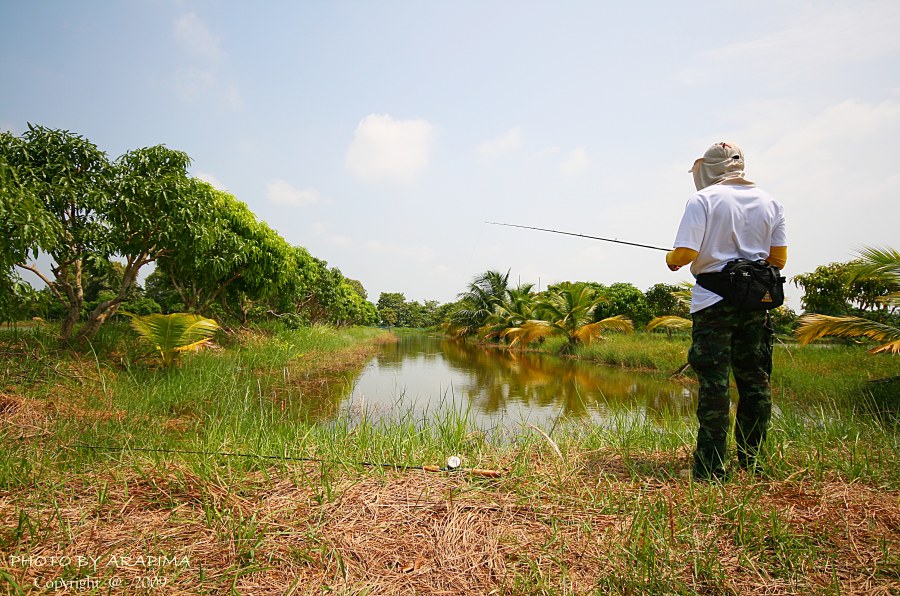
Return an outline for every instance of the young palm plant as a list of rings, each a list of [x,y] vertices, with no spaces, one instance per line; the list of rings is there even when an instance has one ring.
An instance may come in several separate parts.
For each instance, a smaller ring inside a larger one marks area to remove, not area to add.
[[[497,271],[489,270],[474,279],[470,284],[468,290],[458,296],[460,306],[451,316],[447,331],[450,336],[461,338],[476,334],[488,321],[499,305],[503,304],[509,290],[508,283],[509,271],[504,274]]]
[[[812,313],[804,315],[796,332],[801,344],[805,345],[817,339],[827,336],[850,338],[865,338],[881,344],[869,350],[871,354],[884,353],[900,354],[900,327],[875,321],[867,318],[850,316],[838,317]],[[900,252],[893,249],[865,248],[860,253],[861,260],[853,266],[848,282],[877,278],[886,282],[892,291],[878,300],[893,311],[900,307]]]
[[[534,284],[525,284],[514,289],[508,289],[503,299],[494,304],[492,313],[488,315],[478,333],[481,338],[489,340],[501,338],[507,329],[519,326],[533,318],[535,305],[534,297],[531,292]]]
[[[561,335],[567,339],[559,353],[567,354],[572,352],[578,344],[587,344],[601,337],[603,330],[633,331],[633,322],[619,314],[593,323],[593,315],[596,307],[606,299],[597,293],[595,289],[586,284],[574,284],[568,287],[558,289],[539,301],[535,307],[536,318],[525,321],[521,325],[507,329],[503,332],[503,336],[509,340],[511,346],[527,344],[549,336]]]
[[[208,343],[219,328],[216,321],[198,315],[186,313],[156,314],[140,316],[129,313],[123,313],[131,318],[131,326],[139,335],[142,340],[158,351],[164,368],[171,367],[180,353],[197,348]]]

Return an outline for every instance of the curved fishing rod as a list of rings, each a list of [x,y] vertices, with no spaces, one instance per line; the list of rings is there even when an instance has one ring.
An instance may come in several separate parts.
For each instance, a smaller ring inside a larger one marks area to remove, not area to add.
[[[668,252],[673,249],[637,243],[593,236],[575,233],[543,228],[520,225],[505,223],[485,221],[486,224],[503,226],[520,228],[554,233],[580,237],[597,240],[634,246]]]
[[[450,458],[446,466],[401,464],[364,461],[346,461],[299,456],[255,454],[251,453],[198,450],[136,447],[124,445],[117,446],[107,445],[94,445],[76,441],[77,446],[86,449],[108,451],[132,451],[148,453],[198,455],[249,458],[336,464],[353,464],[366,467],[377,467],[401,470],[422,470],[428,472],[462,472],[477,476],[496,478],[502,476],[502,471],[497,470],[474,468],[464,468],[459,466],[459,459],[455,457]]]

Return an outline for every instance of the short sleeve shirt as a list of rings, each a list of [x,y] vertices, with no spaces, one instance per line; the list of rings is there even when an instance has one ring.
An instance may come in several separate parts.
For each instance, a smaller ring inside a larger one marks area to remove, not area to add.
[[[720,271],[727,262],[739,258],[757,260],[767,258],[771,246],[787,246],[783,206],[768,193],[757,186],[717,184],[698,191],[688,201],[676,235],[675,248],[687,248],[697,251],[698,255],[691,265],[691,272],[695,277],[701,273]],[[696,312],[723,300],[720,296],[695,284],[692,295],[691,312]]]

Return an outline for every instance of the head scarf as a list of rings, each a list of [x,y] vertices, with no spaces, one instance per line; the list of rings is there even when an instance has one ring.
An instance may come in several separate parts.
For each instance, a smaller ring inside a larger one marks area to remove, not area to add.
[[[739,146],[733,143],[720,142],[713,145],[706,151],[703,157],[696,160],[690,171],[693,175],[695,184],[698,191],[715,184],[730,184],[753,185],[754,183],[744,178],[744,155]]]

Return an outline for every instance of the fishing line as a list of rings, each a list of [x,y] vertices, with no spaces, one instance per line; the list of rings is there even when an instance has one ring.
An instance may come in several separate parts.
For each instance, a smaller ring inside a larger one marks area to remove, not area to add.
[[[353,464],[366,467],[377,467],[401,470],[421,470],[431,472],[446,471],[467,472],[474,475],[489,477],[499,477],[502,473],[498,470],[493,470],[453,466],[413,465],[364,461],[344,461],[300,456],[274,455],[234,452],[194,450],[185,450],[162,448],[149,448],[122,446],[113,446],[93,445],[77,441],[77,445],[83,448],[100,451],[133,451],[151,453],[215,456],[234,457],[324,463],[339,465]]]
[[[558,234],[567,235],[597,240],[634,246],[668,252],[673,249],[660,247],[644,244],[594,236],[550,229],[528,226],[514,224],[486,221],[485,224],[495,225],[549,232]]]

